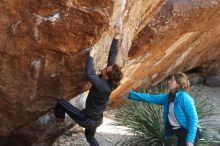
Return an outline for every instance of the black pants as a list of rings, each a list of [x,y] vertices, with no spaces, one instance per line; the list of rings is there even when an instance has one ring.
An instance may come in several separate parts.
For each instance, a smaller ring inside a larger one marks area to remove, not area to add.
[[[64,119],[65,117],[65,113],[67,113],[76,123],[80,125],[80,126],[85,128],[85,136],[87,140],[87,141],[90,145],[91,146],[99,146],[99,144],[95,138],[94,136],[96,131],[97,127],[101,125],[103,120],[103,116],[101,116],[99,120],[95,121],[90,119],[86,117],[84,111],[80,111],[79,109],[75,107],[67,101],[63,99],[59,99],[58,98],[57,103],[54,109],[54,113],[57,118]]]
[[[188,131],[184,128],[173,129],[173,128],[172,124],[171,126],[168,119],[168,123],[167,126],[168,130],[170,130],[171,135],[175,135],[177,138],[177,146],[186,146],[186,139]],[[197,146],[198,140],[198,131],[197,129],[196,137],[194,142],[194,146]]]

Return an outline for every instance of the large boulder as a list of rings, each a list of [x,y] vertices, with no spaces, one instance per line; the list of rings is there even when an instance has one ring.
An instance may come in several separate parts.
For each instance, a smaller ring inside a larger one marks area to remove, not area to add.
[[[37,144],[37,137],[42,140],[40,132],[40,125],[35,123],[39,117],[49,111],[54,106],[56,97],[64,96],[68,100],[89,89],[88,82],[85,77],[85,64],[88,52],[88,47],[94,44],[99,51],[95,57],[95,63],[97,68],[102,68],[106,63],[107,56],[113,35],[113,26],[120,16],[123,23],[123,32],[120,44],[120,49],[117,59],[117,63],[123,67],[124,77],[121,85],[112,95],[110,104],[114,106],[121,105],[124,98],[120,98],[128,92],[128,90],[158,82],[167,76],[178,71],[187,71],[196,67],[209,66],[213,66],[218,61],[220,54],[220,0],[190,0],[186,1],[178,0],[135,0],[131,1],[121,0],[117,1],[107,0],[54,0],[50,1],[42,0],[4,0],[0,2],[0,63],[1,67],[0,72],[0,132],[0,141],[4,141],[6,145],[12,136],[14,140],[11,144],[15,144],[20,139],[19,143],[25,145]],[[53,134],[57,132],[48,126],[48,132],[43,131],[48,135],[52,134],[51,140],[55,138]],[[28,144],[25,143],[25,138],[29,139]],[[121,5],[125,2],[125,6]],[[71,126],[67,124],[66,127]]]
[[[207,86],[214,87],[220,87],[220,72],[216,74],[211,76],[207,77],[205,83]]]
[[[95,1],[91,0],[82,0],[78,1],[70,0],[53,0],[49,1],[45,0],[4,0],[0,2],[0,63],[0,122],[0,142],[4,142],[5,146],[9,140],[16,135],[13,145],[21,144],[26,145],[25,138],[29,138],[28,146],[39,138],[31,137],[31,132],[40,136],[40,130],[33,130],[40,128],[39,124],[33,124],[34,128],[27,130],[26,126],[28,126],[38,118],[50,110],[55,104],[56,97],[65,96],[68,100],[88,89],[87,85],[87,81],[84,74],[84,68],[87,56],[87,52],[84,49],[97,42],[109,26],[111,17],[113,12],[114,3],[110,0],[99,0]],[[51,133],[56,133],[51,127]],[[19,144],[15,141],[20,139]],[[26,132],[21,132],[23,128]],[[17,133],[21,133],[20,137]]]
[[[205,76],[205,85],[212,87],[220,87],[220,59],[219,62],[215,67],[214,66],[215,70],[209,74]]]
[[[121,106],[121,101],[124,102],[124,98],[120,98],[122,94],[126,95],[128,90],[137,88],[144,85],[148,85],[152,83],[157,83],[169,75],[179,71],[185,72],[197,68],[203,68],[203,75],[208,74],[220,66],[219,64],[220,56],[220,40],[219,42],[220,34],[220,0],[191,0],[187,1],[177,0],[168,0],[150,22],[145,25],[141,31],[135,36],[131,46],[127,46],[127,51],[124,51],[124,55],[128,61],[125,65],[124,71],[125,77],[121,86],[113,93],[111,105],[115,106],[117,105]]]

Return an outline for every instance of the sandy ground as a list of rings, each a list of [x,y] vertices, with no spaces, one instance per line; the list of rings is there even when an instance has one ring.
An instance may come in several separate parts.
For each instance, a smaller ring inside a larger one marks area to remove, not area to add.
[[[99,141],[100,145],[101,146],[111,146],[116,145],[116,143],[120,141],[123,138],[130,135],[124,130],[128,129],[125,127],[111,125],[112,121],[113,122],[106,114],[108,113],[105,113],[105,116],[103,120],[103,124],[97,128],[96,134],[95,136],[98,141]],[[81,126],[76,125],[75,127],[71,129],[59,138],[57,140],[54,144],[53,146],[89,146],[87,142],[86,141],[84,134],[84,128],[79,127]]]
[[[110,124],[112,121],[110,116],[111,112],[106,112],[108,113],[104,113],[104,118],[105,116],[103,123],[99,128],[98,126],[97,132],[95,136],[99,142],[101,146],[115,146],[117,142],[126,137],[130,135],[129,133],[126,133],[126,127],[124,127],[114,126]],[[84,134],[84,129],[78,126],[75,126],[75,127],[68,131],[63,135],[59,137],[53,145],[54,146],[88,146]],[[216,88],[213,88],[202,85],[195,85],[197,86],[192,86],[191,95],[192,96],[196,98],[205,98],[207,97],[211,103],[215,106],[216,106],[216,113],[220,113],[220,87]],[[213,135],[214,135],[220,139],[220,115],[216,115],[215,117],[210,118],[216,130],[210,130]]]

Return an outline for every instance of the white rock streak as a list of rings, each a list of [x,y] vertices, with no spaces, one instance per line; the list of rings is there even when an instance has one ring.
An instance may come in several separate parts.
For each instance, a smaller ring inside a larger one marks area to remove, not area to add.
[[[47,19],[47,20],[52,22],[53,25],[56,24],[54,23],[60,19],[60,13],[56,13],[56,14],[48,18]]]
[[[42,22],[46,21],[50,21],[54,26],[56,24],[54,23],[60,19],[60,13],[59,12],[53,15],[54,16],[44,17],[34,13],[33,15],[36,17],[36,22],[34,28],[34,36],[37,41],[39,40],[39,33],[38,24],[39,26]]]
[[[125,8],[126,0],[120,0],[118,6],[118,11],[116,17],[116,21],[115,25],[117,26],[121,26],[122,24],[122,14]]]

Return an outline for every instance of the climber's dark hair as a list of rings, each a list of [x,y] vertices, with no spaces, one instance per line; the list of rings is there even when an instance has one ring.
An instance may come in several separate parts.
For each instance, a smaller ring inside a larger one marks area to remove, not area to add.
[[[120,82],[123,77],[123,74],[120,67],[118,65],[114,64],[113,66],[112,64],[112,71],[108,72],[107,73],[108,78],[109,76],[109,80],[108,81],[112,84],[112,88],[115,89],[120,85]]]

